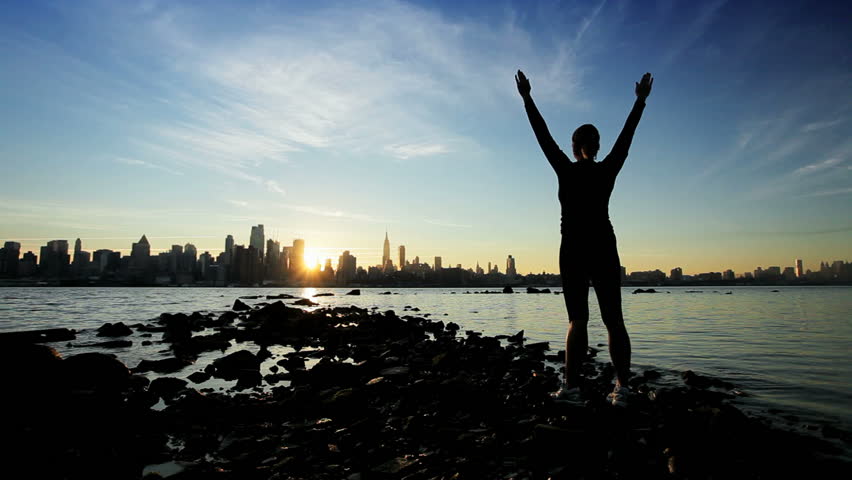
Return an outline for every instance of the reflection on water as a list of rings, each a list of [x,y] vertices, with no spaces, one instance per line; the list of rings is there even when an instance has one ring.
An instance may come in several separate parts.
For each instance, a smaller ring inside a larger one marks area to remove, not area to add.
[[[825,418],[835,418],[852,425],[852,355],[849,346],[852,341],[852,287],[779,287],[776,294],[771,287],[739,287],[716,290],[703,287],[702,293],[686,293],[691,289],[665,288],[662,293],[631,295],[631,289],[624,288],[624,313],[633,344],[635,370],[648,366],[679,370],[690,369],[724,378],[737,384],[753,395],[748,402],[790,410],[810,410]],[[381,310],[392,309],[400,315],[430,315],[431,319],[457,322],[464,329],[478,330],[488,335],[510,334],[522,329],[530,341],[550,341],[553,349],[561,349],[568,321],[561,295],[495,294],[463,294],[470,289],[361,289],[362,296],[346,296],[347,289],[295,288],[291,289],[133,288],[0,288],[0,331],[62,327],[74,328],[81,331],[75,343],[94,341],[94,330],[106,322],[132,324],[151,320],[164,312],[220,311],[229,309],[238,296],[260,295],[257,300],[243,300],[251,305],[266,301],[264,296],[285,293],[307,298],[324,305],[354,305]],[[143,358],[153,359],[171,356],[166,345],[157,343],[158,335],[148,339],[135,332],[131,348],[111,350],[131,367]],[[600,321],[594,293],[590,292],[590,345],[605,344],[607,335]],[[221,352],[211,352],[185,373],[199,370]],[[84,348],[68,348],[64,344],[55,346],[65,355],[88,350]],[[335,296],[311,298],[317,293],[333,292]],[[420,308],[419,312],[406,311],[405,306]],[[154,340],[151,345],[141,346],[143,340]],[[400,295],[378,295],[389,290]],[[600,353],[601,360],[609,360],[605,352]]]

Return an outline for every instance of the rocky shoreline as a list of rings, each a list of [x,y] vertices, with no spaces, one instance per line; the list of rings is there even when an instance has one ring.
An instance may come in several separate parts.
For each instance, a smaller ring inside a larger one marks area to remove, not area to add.
[[[758,478],[852,472],[836,442],[850,444],[849,434],[825,427],[819,436],[799,435],[743,413],[733,405],[734,385],[685,371],[679,384],[663,386],[655,382],[661,373],[653,369],[634,373],[629,407],[619,409],[604,402],[615,375],[611,364],[595,360],[596,349],[591,349],[583,370],[587,379],[581,399],[559,403],[548,396],[558,385],[559,372],[551,366],[562,352],[550,351],[548,343],[526,343],[522,332],[509,336],[490,337],[427,317],[346,307],[303,310],[278,301],[251,307],[237,299],[233,310],[218,314],[164,314],[149,324],[105,324],[98,332],[107,347],[135,330],[170,349],[169,358],[142,361],[131,368],[105,352],[62,356],[41,342],[74,340],[75,332],[63,329],[0,334],[0,349],[7,388],[1,398],[8,438],[13,440],[5,467],[31,478],[118,478],[327,479],[692,478]],[[242,349],[219,357],[203,369],[194,366],[199,356],[229,350],[235,343],[260,347],[257,353]],[[226,392],[193,386],[212,378],[236,383]],[[263,375],[260,365],[272,359],[276,365]],[[192,371],[186,380],[169,375]],[[279,345],[289,347],[286,353],[273,353]]]

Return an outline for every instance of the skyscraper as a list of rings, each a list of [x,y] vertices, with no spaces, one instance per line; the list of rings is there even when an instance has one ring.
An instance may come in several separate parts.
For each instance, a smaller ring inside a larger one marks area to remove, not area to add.
[[[800,259],[796,259],[795,263],[796,267],[795,266],[796,277],[803,277],[803,261]]]
[[[225,243],[225,248],[222,255],[221,260],[224,265],[230,265],[232,260],[232,254],[234,247],[234,237],[230,234],[226,236]]]
[[[390,260],[390,246],[387,231],[386,232],[386,236],[384,240],[383,248],[382,263],[381,262],[382,268],[386,268],[387,265]]]
[[[435,257],[434,258],[434,271],[438,271],[442,269],[442,257],[438,256],[437,256]]]
[[[82,250],[82,246],[81,239],[77,238],[75,242],[74,253],[73,262],[77,264],[80,260],[80,254]]]
[[[18,276],[20,251],[20,243],[17,242],[7,241],[2,249],[0,249],[0,268],[0,276],[14,277]]]
[[[296,273],[302,273],[305,268],[305,261],[304,257],[305,247],[305,241],[302,239],[294,239],[290,259],[290,271]]]
[[[514,277],[516,274],[515,259],[511,256],[513,255],[508,255],[506,266],[506,275],[512,277]]]
[[[402,269],[405,267],[405,262],[406,258],[405,251],[405,247],[404,245],[400,245],[398,249],[399,251],[399,268]]]
[[[357,269],[356,263],[357,259],[356,257],[351,255],[349,250],[347,250],[339,257],[337,275],[338,284],[345,285],[355,278]]]
[[[257,252],[257,255],[262,259],[264,255],[264,243],[265,241],[264,228],[263,224],[258,224],[257,226],[253,226],[251,229],[250,243],[249,246],[254,247]]]

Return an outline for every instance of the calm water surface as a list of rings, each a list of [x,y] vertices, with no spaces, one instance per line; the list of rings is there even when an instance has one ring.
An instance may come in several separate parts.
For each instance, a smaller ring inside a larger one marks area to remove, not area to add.
[[[633,346],[634,371],[652,366],[673,371],[692,370],[726,379],[751,395],[738,401],[744,408],[760,411],[774,408],[800,416],[803,422],[832,423],[852,429],[852,287],[779,287],[775,293],[771,287],[663,288],[662,293],[632,295],[630,287],[623,289],[624,312]],[[92,331],[106,322],[144,323],[164,312],[220,311],[229,309],[236,297],[285,293],[306,297],[322,292],[333,292],[336,296],[313,299],[323,305],[354,305],[367,308],[392,309],[401,315],[405,306],[416,307],[433,318],[453,322],[488,335],[511,334],[523,329],[529,341],[550,341],[552,349],[562,349],[567,321],[562,295],[501,295],[463,294],[469,289],[363,289],[360,297],[342,295],[349,289],[118,288],[0,288],[0,331],[64,327],[78,329],[77,346],[97,339]],[[161,344],[143,348],[138,333],[131,337],[135,346],[111,351],[132,367],[141,359],[169,356]],[[590,293],[590,345],[607,343],[592,289]],[[54,346],[65,355],[87,351],[84,347],[69,348],[63,343]],[[601,352],[599,359],[609,360],[607,352]],[[181,377],[199,369],[188,368]],[[395,295],[378,295],[389,290]],[[265,300],[246,300],[250,304]]]

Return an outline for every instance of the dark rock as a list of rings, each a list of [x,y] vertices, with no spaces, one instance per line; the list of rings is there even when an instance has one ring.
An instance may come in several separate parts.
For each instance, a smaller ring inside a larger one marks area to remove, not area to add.
[[[289,299],[298,298],[292,295],[288,294],[281,293],[283,294],[273,295],[267,295],[266,298],[267,300],[280,299]]]
[[[360,295],[361,293],[360,289],[355,289],[350,291],[345,295]]]
[[[131,329],[122,322],[119,322],[114,324],[110,323],[106,323],[98,328],[97,336],[105,336],[112,337],[125,336],[129,335],[133,333]]]
[[[314,302],[309,299],[303,298],[293,303],[293,305],[302,306],[315,306],[319,305],[318,303]]]
[[[187,378],[194,383],[201,383],[205,382],[211,378],[211,375],[208,373],[203,371],[199,371],[191,374]]]
[[[514,293],[513,287],[507,286],[503,288],[502,293]]]
[[[259,372],[260,360],[256,355],[247,350],[240,350],[218,359],[211,364],[215,368],[213,375],[226,380],[233,380],[247,373],[254,372]]]
[[[149,391],[165,399],[171,399],[175,397],[177,393],[185,388],[188,383],[186,380],[170,377],[161,377],[153,380],[148,387]]]
[[[232,311],[227,311],[220,315],[216,323],[216,324],[221,325],[228,325],[234,322],[239,316],[236,312]]]
[[[12,343],[34,343],[55,342],[73,340],[76,338],[76,331],[71,329],[63,328],[56,328],[54,329],[48,329],[0,333],[0,345],[4,345]]]
[[[152,345],[152,342],[148,340],[144,340],[146,341],[142,341],[141,344],[143,346],[148,346]]]
[[[249,296],[244,296],[238,297],[241,299],[258,299],[262,296],[258,295],[247,295]]]
[[[167,359],[155,360],[147,360],[143,359],[133,370],[134,373],[142,373],[152,371],[158,373],[172,373],[178,371],[193,363],[187,360],[176,358],[165,358]]]
[[[524,330],[521,330],[514,335],[507,337],[507,341],[510,343],[523,343],[524,337]]]
[[[646,293],[658,293],[656,290],[652,288],[648,289],[644,289],[638,288],[632,292],[633,294]]]
[[[330,292],[327,292],[323,293],[319,293],[312,296],[314,297],[321,297],[334,296],[334,294]]]
[[[527,287],[527,293],[534,294],[541,293],[541,290],[538,289],[533,287]]]
[[[94,352],[75,355],[67,357],[63,362],[64,377],[72,389],[94,390],[98,392],[118,393],[124,391],[130,384],[131,373],[127,366],[112,355]]]
[[[250,310],[250,307],[239,299],[236,299],[233,305],[232,310],[237,311],[241,311]]]

